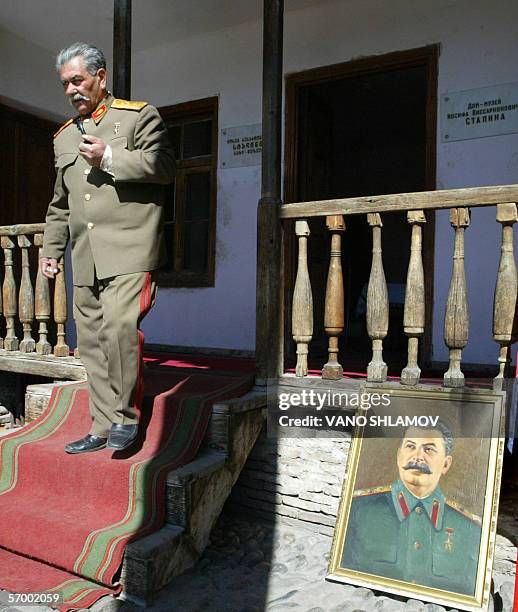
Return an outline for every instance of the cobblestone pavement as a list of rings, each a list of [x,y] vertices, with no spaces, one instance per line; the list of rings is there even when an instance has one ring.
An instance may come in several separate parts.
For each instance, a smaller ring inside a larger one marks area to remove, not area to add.
[[[330,612],[439,612],[446,609],[441,606],[377,594],[368,589],[325,581],[331,542],[329,537],[315,534],[306,528],[285,523],[277,524],[274,533],[270,524],[223,515],[212,534],[211,543],[195,568],[177,579],[158,594],[154,604],[149,610],[153,612],[271,612],[277,611]],[[496,596],[489,610],[512,612],[516,550],[509,540],[498,535],[494,577]],[[128,603],[116,608],[105,599],[91,608],[96,612],[106,612],[117,609],[123,612],[134,612],[138,609]]]

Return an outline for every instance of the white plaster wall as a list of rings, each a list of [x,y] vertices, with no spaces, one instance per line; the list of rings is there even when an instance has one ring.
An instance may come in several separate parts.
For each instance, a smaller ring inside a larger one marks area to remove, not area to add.
[[[518,80],[516,67],[518,6],[514,0],[345,0],[321,3],[302,10],[285,13],[285,74],[365,56],[439,43],[441,47],[438,94]],[[215,288],[161,290],[156,306],[143,323],[147,339],[151,342],[253,350],[255,330],[255,289],[256,209],[260,191],[260,167],[222,170],[218,171],[218,198],[216,284]],[[140,39],[138,25],[134,26],[133,98],[151,100],[157,107],[214,95],[219,95],[220,128],[261,122],[261,52],[262,24],[258,21],[150,48]],[[467,362],[495,362],[496,347],[491,339],[492,294],[498,259],[500,231],[494,220],[494,209],[475,210],[466,238],[466,256],[471,314],[471,341],[463,355]],[[441,144],[438,134],[437,167],[437,188],[446,188],[518,182],[518,134],[483,139]],[[446,213],[437,215],[435,268],[434,359],[445,359],[447,355],[442,339],[442,321],[450,275],[453,238]],[[38,79],[39,106],[50,111],[61,105],[63,114],[67,112],[51,66],[47,77]],[[9,70],[5,95],[34,103],[31,87],[15,69]],[[0,35],[0,57],[5,57],[5,47],[13,43],[20,54],[15,63],[25,60],[23,44]],[[41,55],[36,66],[43,71],[48,57]]]

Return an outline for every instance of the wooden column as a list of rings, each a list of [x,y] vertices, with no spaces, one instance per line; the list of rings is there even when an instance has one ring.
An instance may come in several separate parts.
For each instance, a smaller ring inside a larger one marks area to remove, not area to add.
[[[494,381],[494,388],[502,390],[504,378],[511,376],[510,367],[511,360],[510,349],[511,345],[515,340],[515,321],[517,302],[518,279],[513,247],[513,224],[518,221],[517,207],[515,203],[497,204],[497,212],[496,219],[502,226],[501,253],[494,298],[493,323],[493,339],[500,344],[499,359],[499,372]]]
[[[22,272],[19,295],[19,318],[23,328],[23,338],[19,347],[21,352],[28,353],[34,352],[36,345],[35,341],[32,337],[32,324],[34,320],[34,293],[30,276],[29,256],[30,240],[24,235],[18,235],[17,240],[22,253]]]
[[[410,260],[407,275],[404,314],[404,331],[408,338],[408,358],[407,365],[401,372],[401,383],[407,385],[416,385],[419,381],[421,371],[417,364],[419,338],[424,335],[425,317],[425,294],[424,273],[422,255],[422,225],[427,221],[422,210],[407,212],[407,220],[412,228]]]
[[[275,378],[283,372],[283,341],[282,264],[281,260],[282,246],[282,230],[279,215],[279,209],[281,202],[281,139],[283,20],[283,0],[264,0],[263,63],[262,163],[262,190],[257,213],[257,265],[256,298],[256,359],[258,372],[256,380],[256,384],[265,385],[268,378]]]
[[[51,309],[49,285],[49,280],[43,274],[39,265],[38,267],[35,290],[35,315],[36,319],[39,323],[39,330],[38,328],[39,338],[36,347],[36,353],[46,355],[52,353],[52,348],[47,338],[48,332],[47,324],[50,319],[51,313]],[[35,234],[34,243],[39,250],[38,262],[41,255],[41,251],[43,244],[43,234]]]
[[[322,378],[329,379],[341,379],[344,370],[338,361],[339,343],[339,337],[344,331],[344,288],[341,261],[341,234],[346,230],[343,216],[326,216],[326,225],[331,234],[331,240],[330,259],[326,289],[324,323],[325,331],[329,337],[328,356],[328,361],[324,366],[322,372]]]
[[[312,338],[313,332],[313,306],[312,293],[308,269],[308,262],[307,243],[310,232],[309,226],[306,220],[298,220],[295,224],[295,232],[298,238],[298,261],[297,272],[293,296],[292,317],[292,334],[297,346],[296,376],[300,377],[308,375],[308,345]]]
[[[67,318],[67,301],[65,280],[64,261],[62,257],[58,264],[58,272],[55,278],[54,297],[54,319],[57,325],[57,342],[54,348],[54,355],[58,357],[64,357],[69,355],[69,348],[65,341],[65,326]]]
[[[17,314],[17,305],[16,284],[13,269],[14,262],[13,255],[15,244],[12,239],[7,236],[2,236],[1,241],[1,246],[4,252],[4,257],[5,273],[2,291],[4,313],[6,321],[6,336],[4,342],[4,349],[11,351],[16,351],[19,347],[19,343],[15,329],[15,318]]]
[[[113,93],[116,98],[130,99],[131,95],[131,64],[132,0],[114,0],[113,39]]]
[[[464,263],[464,233],[469,224],[469,208],[452,208],[450,212],[450,222],[455,231],[455,240],[452,276],[446,306],[444,333],[444,340],[449,349],[449,369],[444,375],[444,387],[464,387],[464,376],[460,367],[462,350],[468,342],[469,328],[469,319],[466,282]]]
[[[373,382],[382,382],[386,381],[388,368],[383,359],[382,353],[383,349],[383,340],[388,333],[389,311],[388,291],[383,267],[382,254],[381,232],[382,224],[380,215],[376,213],[368,213],[367,218],[369,224],[372,228],[372,262],[367,295],[367,329],[369,336],[372,340],[372,348],[373,352],[372,359],[367,368],[367,380]]]

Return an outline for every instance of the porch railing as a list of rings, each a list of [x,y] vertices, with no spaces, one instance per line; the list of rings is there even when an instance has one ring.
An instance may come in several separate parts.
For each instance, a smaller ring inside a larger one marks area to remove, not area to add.
[[[36,357],[54,363],[50,375],[59,376],[61,371],[56,366],[57,357],[64,365],[63,376],[68,376],[72,372],[75,379],[85,377],[78,372],[77,367],[71,368],[68,364],[73,361],[66,338],[65,326],[67,319],[67,294],[63,258],[59,262],[55,280],[51,281],[42,274],[38,264],[38,260],[43,243],[44,223],[0,226],[0,244],[3,254],[4,271],[0,301],[0,321],[5,324],[5,336],[0,332],[0,369],[40,374],[48,374],[48,367],[43,363],[38,366],[38,360],[27,366],[27,358]],[[49,336],[49,327],[52,323],[55,327],[55,341],[52,345]],[[15,359],[20,359],[20,368],[12,364]],[[77,360],[73,365],[77,366],[81,363]]]
[[[292,304],[292,334],[297,347],[296,376],[303,377],[308,375],[308,347],[313,335],[313,299],[308,267],[309,217],[325,217],[330,237],[330,251],[325,300],[324,326],[328,339],[328,360],[321,371],[324,379],[340,379],[343,373],[339,352],[338,339],[344,330],[344,284],[341,262],[342,238],[346,233],[345,215],[366,215],[372,234],[372,260],[367,292],[366,319],[367,331],[372,343],[372,358],[367,368],[367,381],[382,382],[387,380],[387,365],[383,359],[383,343],[388,333],[389,313],[388,289],[384,273],[381,238],[383,213],[406,212],[411,231],[410,255],[407,273],[403,321],[403,330],[408,339],[408,362],[401,372],[401,384],[415,385],[420,381],[421,371],[418,365],[419,341],[425,334],[425,290],[422,245],[423,226],[426,222],[425,211],[450,209],[450,221],[454,235],[453,263],[444,321],[444,339],[449,351],[449,366],[443,377],[444,387],[464,386],[464,375],[461,368],[462,352],[468,341],[469,329],[469,315],[464,258],[464,235],[470,224],[470,207],[496,206],[496,222],[502,226],[500,261],[495,283],[493,314],[493,339],[499,346],[499,371],[494,381],[495,387],[501,387],[504,377],[509,374],[510,348],[515,339],[515,322],[518,280],[513,248],[513,226],[517,221],[518,185],[499,186],[397,194],[286,204],[281,207],[281,218],[295,220],[295,232],[298,243],[298,264]]]

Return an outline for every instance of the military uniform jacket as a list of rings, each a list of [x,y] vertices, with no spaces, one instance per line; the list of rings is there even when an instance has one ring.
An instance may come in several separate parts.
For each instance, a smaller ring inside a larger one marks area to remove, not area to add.
[[[346,535],[344,552],[341,567],[467,595],[474,596],[481,535],[480,519],[452,502],[446,500],[439,487],[426,499],[418,499],[409,492],[398,479],[392,486],[375,488],[354,493]]]
[[[56,175],[54,195],[47,212],[42,256],[60,259],[70,238],[72,249],[73,281],[75,285],[94,285],[94,272],[100,280],[122,274],[157,269],[163,258],[162,219],[166,185],[174,180],[175,160],[165,127],[156,109],[144,102],[131,102],[115,99],[109,94],[83,124],[86,132],[104,140],[112,149],[113,175],[91,166],[80,156],[78,148],[83,139],[72,118],[55,135],[54,144]]]

